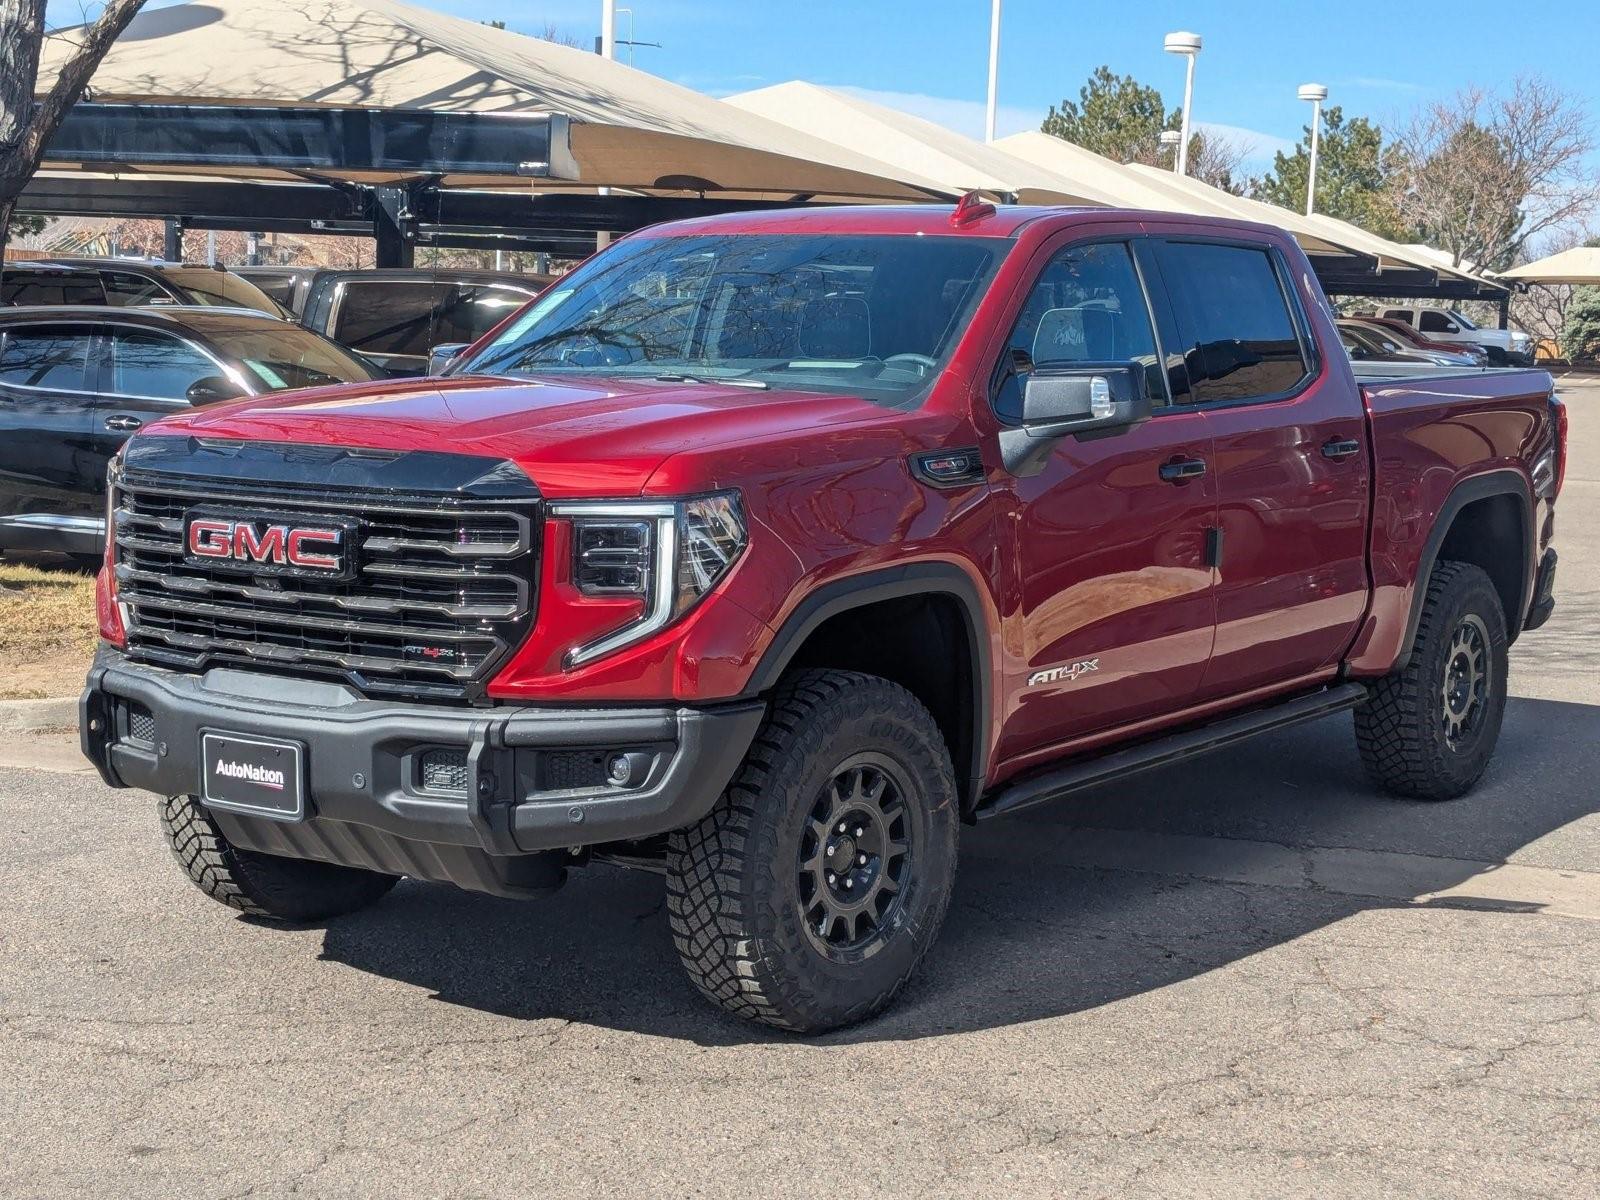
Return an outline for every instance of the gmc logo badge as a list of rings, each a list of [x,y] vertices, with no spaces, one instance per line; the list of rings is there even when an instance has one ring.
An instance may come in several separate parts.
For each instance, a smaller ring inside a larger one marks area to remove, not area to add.
[[[257,572],[341,576],[347,573],[347,543],[349,527],[339,522],[299,523],[268,518],[240,519],[195,513],[188,518],[185,544],[187,560],[225,568]]]

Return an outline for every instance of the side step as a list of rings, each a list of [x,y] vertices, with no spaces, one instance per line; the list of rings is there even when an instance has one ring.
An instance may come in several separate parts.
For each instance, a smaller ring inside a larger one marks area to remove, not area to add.
[[[1369,694],[1363,684],[1348,682],[1248,712],[1228,716],[1200,726],[1087,759],[1080,759],[1007,784],[979,804],[974,816],[980,820],[1013,813],[1108,782],[1214,751],[1257,735],[1303,723],[1358,706]]]

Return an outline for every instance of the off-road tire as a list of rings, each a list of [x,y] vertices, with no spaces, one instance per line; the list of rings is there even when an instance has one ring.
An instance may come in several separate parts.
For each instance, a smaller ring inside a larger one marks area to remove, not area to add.
[[[332,864],[281,857],[237,848],[228,842],[205,807],[194,796],[167,796],[160,801],[160,820],[167,842],[190,880],[210,898],[252,917],[288,922],[318,921],[360,910],[382,898],[398,880],[398,876]]]
[[[1500,599],[1487,574],[1477,566],[1456,561],[1438,562],[1429,579],[1412,653],[1405,666],[1376,683],[1367,702],[1355,710],[1355,733],[1362,761],[1369,778],[1382,789],[1399,797],[1435,801],[1459,798],[1479,780],[1492,755],[1503,721],[1507,682],[1507,633]],[[1485,653],[1488,674],[1481,701],[1484,707],[1475,725],[1454,743],[1447,734],[1446,689],[1457,633],[1473,620],[1487,633]]]
[[[801,670],[783,680],[740,769],[712,811],[698,823],[670,836],[668,855],[668,913],[676,947],[691,981],[707,998],[736,1015],[795,1033],[816,1034],[862,1021],[884,1009],[911,975],[938,932],[953,888],[960,817],[958,795],[949,753],[933,716],[909,691],[879,677],[838,670]],[[832,802],[840,769],[865,759],[877,762],[904,789],[906,876],[875,934],[881,940],[856,950],[823,945],[807,926],[801,858],[816,842],[816,806]]]

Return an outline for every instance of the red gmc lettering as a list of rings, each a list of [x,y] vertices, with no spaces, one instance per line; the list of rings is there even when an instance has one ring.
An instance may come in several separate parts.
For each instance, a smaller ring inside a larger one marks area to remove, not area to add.
[[[259,536],[252,523],[239,523],[234,527],[233,557],[242,561],[283,564],[287,561],[285,546],[285,528],[279,525],[268,526]]]
[[[306,548],[310,545],[324,545],[337,549],[342,539],[341,532],[335,529],[291,529],[287,536],[287,562],[293,566],[314,569],[337,570],[340,565],[338,558],[330,554],[321,554]]]
[[[233,556],[232,541],[233,523],[228,521],[198,520],[191,521],[188,536],[188,550],[190,554],[201,557],[224,558]]]

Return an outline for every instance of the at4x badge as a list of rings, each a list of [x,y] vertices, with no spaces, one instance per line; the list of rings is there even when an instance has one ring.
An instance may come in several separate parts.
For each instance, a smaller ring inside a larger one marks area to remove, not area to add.
[[[1099,658],[1086,659],[1070,664],[1042,670],[1033,673],[1028,680],[1028,687],[1036,686],[1048,683],[1061,682],[1073,682],[1085,674],[1099,670]]]

